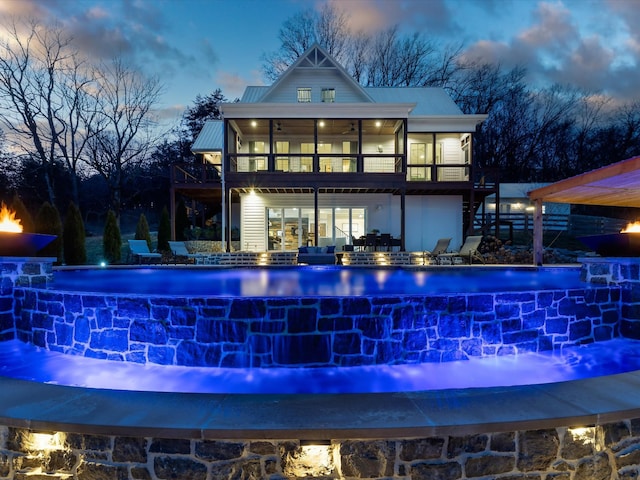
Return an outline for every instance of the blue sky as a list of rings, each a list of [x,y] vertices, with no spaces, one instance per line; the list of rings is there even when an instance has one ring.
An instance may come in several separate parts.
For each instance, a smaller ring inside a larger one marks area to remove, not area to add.
[[[150,74],[159,75],[165,87],[161,108],[164,119],[178,118],[198,94],[207,94],[219,87],[228,100],[240,96],[245,86],[265,83],[261,73],[262,55],[279,49],[278,32],[284,21],[297,12],[331,2],[348,14],[353,28],[375,31],[397,25],[405,32],[419,32],[444,43],[451,42],[463,45],[466,56],[499,62],[506,66],[524,65],[528,71],[530,84],[541,85],[556,82],[570,84],[593,91],[601,91],[620,99],[638,99],[640,40],[640,0],[564,0],[560,1],[516,0],[0,0],[0,17],[11,14],[59,22],[74,36],[80,49],[94,58],[107,59],[120,54]]]

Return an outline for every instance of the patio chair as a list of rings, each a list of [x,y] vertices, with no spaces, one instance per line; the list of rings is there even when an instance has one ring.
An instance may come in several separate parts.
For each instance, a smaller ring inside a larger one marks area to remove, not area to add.
[[[380,250],[385,251],[389,251],[391,246],[391,234],[387,233],[381,233],[380,236],[379,240],[379,244]]]
[[[203,254],[194,253],[190,253],[187,248],[183,241],[169,241],[168,243],[173,256],[174,263],[177,263],[178,259],[184,259],[195,262],[195,259],[203,255]]]
[[[446,253],[448,249],[450,244],[451,238],[441,238],[437,240],[436,244],[432,250],[424,252],[425,259],[434,260],[437,264],[437,259],[438,255]]]
[[[366,252],[370,247],[371,251],[375,251],[377,243],[377,234],[373,233],[367,233],[365,239],[365,245],[364,247]]]
[[[472,264],[474,258],[484,263],[484,260],[478,251],[481,242],[483,237],[481,236],[468,236],[459,251],[455,252],[442,253],[437,256],[437,262],[440,264],[452,264],[465,263]]]
[[[162,254],[153,252],[150,252],[146,240],[128,240],[130,252],[132,259],[139,263],[144,263],[145,261],[152,264],[155,260],[161,262],[162,258]]]

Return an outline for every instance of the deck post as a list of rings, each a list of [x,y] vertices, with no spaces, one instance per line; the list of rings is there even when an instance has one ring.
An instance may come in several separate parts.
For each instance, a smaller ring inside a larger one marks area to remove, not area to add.
[[[534,265],[541,266],[543,263],[543,222],[542,203],[542,199],[538,198],[534,200],[533,236],[533,261]]]

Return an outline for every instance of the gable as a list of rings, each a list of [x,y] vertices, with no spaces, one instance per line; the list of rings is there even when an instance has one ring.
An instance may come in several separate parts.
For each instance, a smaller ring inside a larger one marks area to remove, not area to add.
[[[335,89],[335,103],[367,103],[373,101],[362,87],[323,49],[318,45],[314,45],[293,64],[266,92],[258,101],[262,103],[298,103],[298,88],[311,89],[311,103],[322,103],[322,89]]]

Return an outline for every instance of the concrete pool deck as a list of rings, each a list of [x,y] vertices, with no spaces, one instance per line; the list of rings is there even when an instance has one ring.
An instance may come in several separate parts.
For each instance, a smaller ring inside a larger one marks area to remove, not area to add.
[[[366,394],[240,395],[141,392],[91,389],[46,384],[0,377],[0,424],[39,431],[63,431],[83,434],[124,435],[143,437],[221,439],[286,439],[315,440],[324,439],[421,437],[439,435],[470,435],[480,433],[573,426],[596,425],[640,417],[640,370],[629,373],[556,383],[526,386],[447,390],[423,392]]]

